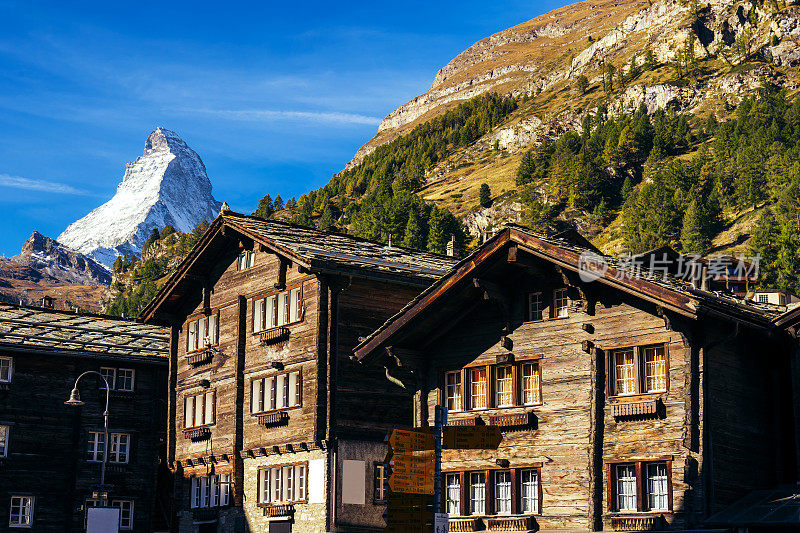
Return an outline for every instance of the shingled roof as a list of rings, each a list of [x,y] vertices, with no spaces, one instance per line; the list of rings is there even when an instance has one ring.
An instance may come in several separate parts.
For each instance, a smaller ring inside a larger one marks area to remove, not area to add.
[[[210,250],[224,246],[218,236],[235,233],[313,272],[335,272],[353,275],[365,275],[407,282],[425,286],[444,275],[458,262],[455,258],[381,243],[335,232],[324,232],[285,222],[262,219],[225,210],[216,218],[204,235],[140,315],[146,321],[153,320],[158,314],[165,315],[170,313],[163,311],[163,305],[179,300],[192,283],[187,277],[195,266],[202,263],[201,257],[205,254],[210,258],[215,255]]]
[[[591,254],[605,261],[608,268],[597,281],[617,288],[670,310],[692,318],[705,314],[726,318],[757,327],[772,328],[777,320],[787,313],[786,306],[743,300],[727,293],[706,291],[695,288],[689,283],[669,275],[647,269],[635,264],[629,265],[617,258],[598,254],[595,249],[585,247],[570,240],[544,236],[522,226],[509,224],[471,254],[458,263],[451,271],[417,296],[395,315],[367,337],[355,349],[355,355],[361,359],[372,353],[408,321],[439,298],[458,282],[473,275],[477,266],[510,244],[516,244],[526,251],[576,273],[579,269],[579,263],[583,254]]]
[[[100,315],[80,314],[43,308],[22,306],[0,302],[0,349],[21,348],[62,353],[66,352],[76,355],[87,355],[138,358],[167,358],[169,349],[169,339],[168,332],[162,328],[133,321]]]

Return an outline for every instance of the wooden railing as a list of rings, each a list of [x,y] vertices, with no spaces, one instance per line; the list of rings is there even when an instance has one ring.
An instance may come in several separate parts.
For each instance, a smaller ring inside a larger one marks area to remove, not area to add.
[[[214,353],[211,349],[207,347],[199,351],[188,356],[188,363],[193,366],[197,366],[205,364],[212,362]]]
[[[450,426],[474,426],[478,425],[479,417],[468,417],[466,418],[448,418],[447,425]]]
[[[480,531],[481,527],[481,521],[477,518],[456,518],[458,519],[451,518],[449,521],[449,531],[457,533],[466,532],[471,532]]]
[[[530,427],[536,425],[537,418],[533,412],[527,412],[523,413],[489,416],[489,425],[508,428],[519,427]]]
[[[291,516],[295,513],[294,504],[279,504],[277,505],[263,505],[263,516],[268,517]]]
[[[263,331],[259,334],[260,338],[260,344],[263,346],[274,344],[287,340],[289,337],[290,332],[289,328],[283,327],[282,326]]]
[[[280,412],[264,413],[258,415],[258,425],[265,427],[271,427],[279,425],[287,424],[289,420],[289,415],[284,411],[278,411]]]
[[[491,517],[485,519],[487,529],[494,531],[527,531],[534,528],[533,518],[529,516],[509,516],[507,517]]]
[[[653,417],[658,416],[659,408],[659,400],[647,400],[649,401],[627,402],[621,402],[612,404],[612,416],[615,418],[626,418],[649,417]]]
[[[206,427],[202,427],[198,428],[192,428],[184,429],[184,438],[189,439],[193,441],[197,441],[202,440],[209,438],[211,433],[210,428]]]
[[[645,531],[661,529],[664,525],[664,521],[661,515],[649,516],[611,517],[611,523],[612,529],[616,531]]]

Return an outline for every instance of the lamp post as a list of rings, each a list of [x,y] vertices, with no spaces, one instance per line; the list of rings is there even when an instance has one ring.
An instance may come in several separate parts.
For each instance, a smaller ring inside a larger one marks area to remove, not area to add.
[[[64,404],[67,405],[77,407],[85,404],[80,398],[78,383],[86,374],[96,374],[102,379],[106,387],[106,397],[105,410],[103,414],[104,420],[104,431],[103,454],[101,469],[101,478],[100,482],[101,486],[100,493],[104,495],[101,499],[101,506],[105,507],[107,503],[107,499],[104,492],[105,486],[105,475],[108,451],[108,432],[109,410],[110,388],[109,384],[105,376],[99,372],[91,370],[83,373],[76,379],[74,386],[71,392],[70,397]]]

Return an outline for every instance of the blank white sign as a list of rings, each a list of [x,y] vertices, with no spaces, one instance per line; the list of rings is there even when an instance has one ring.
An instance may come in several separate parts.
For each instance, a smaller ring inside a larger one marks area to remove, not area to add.
[[[325,459],[315,459],[309,461],[308,470],[308,503],[326,503],[325,478]]]
[[[120,509],[113,507],[89,507],[87,517],[87,533],[118,533],[119,529]]]
[[[365,505],[366,483],[366,470],[365,461],[357,460],[343,460],[342,467],[342,500],[344,504],[354,504]]]

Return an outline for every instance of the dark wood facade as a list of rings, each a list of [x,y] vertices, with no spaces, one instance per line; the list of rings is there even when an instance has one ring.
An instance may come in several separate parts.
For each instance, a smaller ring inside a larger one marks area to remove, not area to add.
[[[13,531],[58,532],[85,532],[85,509],[97,502],[92,493],[99,487],[102,455],[103,413],[106,397],[101,378],[90,373],[78,384],[84,407],[64,406],[77,377],[85,371],[104,372],[112,382],[110,395],[109,452],[106,474],[110,504],[122,508],[122,531],[155,531],[166,529],[170,502],[166,494],[157,494],[157,483],[165,449],[166,390],[168,337],[163,329],[117,319],[3,304],[0,308],[0,365],[8,369],[0,373],[0,529]]]
[[[450,425],[500,425],[504,437],[498,450],[444,451],[443,460],[444,511],[451,512],[451,531],[565,529],[599,530],[680,529],[700,527],[705,519],[755,489],[797,481],[796,445],[791,373],[794,351],[774,320],[786,309],[751,304],[698,289],[668,278],[626,278],[609,257],[606,271],[594,280],[581,278],[578,266],[583,249],[568,242],[540,238],[521,228],[510,228],[499,233],[357,347],[356,356],[366,364],[384,366],[389,374],[417,392],[412,408],[418,425],[432,425],[435,404],[448,405]]]
[[[382,529],[383,503],[374,499],[374,464],[385,456],[384,436],[390,427],[411,424],[406,408],[410,394],[387,382],[381,369],[364,370],[351,358],[352,348],[456,262],[449,258],[400,249],[349,237],[223,212],[143,315],[145,320],[170,324],[173,332],[170,366],[169,462],[177,474],[175,489],[179,531],[342,531],[354,527],[370,530]],[[208,347],[194,339],[207,335]],[[218,328],[209,334],[208,325]]]

